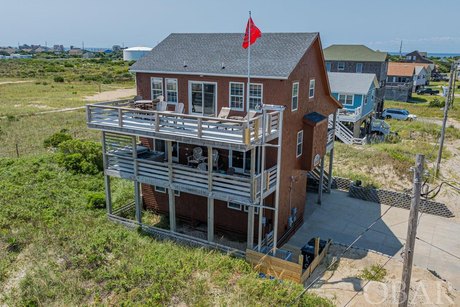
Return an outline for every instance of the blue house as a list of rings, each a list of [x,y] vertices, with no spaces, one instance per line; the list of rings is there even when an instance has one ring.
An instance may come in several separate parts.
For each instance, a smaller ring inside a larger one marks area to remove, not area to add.
[[[329,72],[328,75],[332,95],[341,102],[344,108],[339,111],[337,118],[336,136],[344,142],[349,144],[354,143],[364,143],[372,123],[372,118],[377,104],[375,92],[379,85],[375,74],[359,73],[347,73]]]

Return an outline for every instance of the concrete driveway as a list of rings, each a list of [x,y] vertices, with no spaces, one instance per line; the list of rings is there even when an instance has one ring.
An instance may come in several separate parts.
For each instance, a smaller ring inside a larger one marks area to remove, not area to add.
[[[286,244],[291,249],[299,249],[312,237],[319,236],[325,239],[330,238],[337,243],[349,244],[355,240],[359,234],[384,213],[390,207],[348,197],[348,193],[334,190],[331,194],[323,194],[323,204],[320,206],[316,204],[316,194],[309,192],[304,217],[304,224]],[[427,214],[423,214],[420,219],[417,234],[418,239],[415,248],[414,265],[434,271],[452,284],[455,289],[460,290],[460,223],[450,219]],[[392,207],[385,216],[376,223],[354,246],[379,252],[393,256],[397,259],[401,259],[402,248],[406,238],[408,222],[409,211],[404,209]]]

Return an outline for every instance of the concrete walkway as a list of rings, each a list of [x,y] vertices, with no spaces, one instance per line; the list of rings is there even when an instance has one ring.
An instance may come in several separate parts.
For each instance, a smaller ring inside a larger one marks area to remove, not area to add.
[[[361,232],[377,219],[390,207],[348,197],[347,193],[333,190],[331,194],[324,194],[323,202],[321,206],[316,205],[317,194],[309,192],[304,217],[304,224],[288,242],[285,246],[291,249],[300,249],[312,237],[319,236],[324,239],[330,238],[337,243],[349,244],[355,240]],[[427,214],[423,214],[420,219],[415,249],[414,264],[434,271],[452,284],[455,289],[460,289],[460,223],[453,220]],[[407,231],[409,211],[404,209],[393,207],[358,241],[353,245],[360,248],[369,249],[393,256],[397,259],[401,259],[401,254]]]

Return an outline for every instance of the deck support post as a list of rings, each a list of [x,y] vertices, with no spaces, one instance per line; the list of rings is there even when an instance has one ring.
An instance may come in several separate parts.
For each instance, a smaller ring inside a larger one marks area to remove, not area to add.
[[[108,165],[106,153],[106,132],[102,131],[102,137],[101,141],[102,145],[103,163],[104,177],[105,192],[106,204],[107,214],[112,214],[112,209],[111,190],[111,185],[110,176],[106,175],[105,172],[108,167]]]
[[[210,243],[214,241],[214,200],[211,196],[213,188],[212,172],[214,167],[213,150],[212,146],[208,146],[207,149],[208,174],[208,193],[209,191],[207,202],[207,239]]]
[[[174,189],[172,187],[173,176],[172,159],[172,141],[167,140],[169,141],[166,141],[167,145],[167,152],[169,181],[168,195],[169,209],[169,215],[170,231],[175,232],[176,232],[176,214]]]
[[[265,177],[265,164],[266,155],[265,140],[266,118],[266,110],[262,108],[262,133],[261,144],[263,144],[259,147],[260,179],[261,177],[260,186],[260,201],[259,205],[258,236],[258,251],[260,252],[262,247],[263,217],[264,193],[265,188],[269,182],[264,181],[269,179]]]
[[[254,206],[250,205],[252,206],[248,206],[248,222],[247,241],[247,248],[249,249],[253,249],[254,245]]]
[[[140,224],[142,224],[142,204],[140,188],[140,184],[137,180],[138,169],[137,164],[137,140],[136,136],[132,136],[132,155],[133,159],[134,177],[134,186],[135,208],[135,213],[136,221]]]
[[[279,116],[278,130],[279,132],[278,140],[277,157],[277,167],[276,180],[275,201],[274,222],[273,233],[274,231],[273,238],[273,255],[276,256],[277,245],[278,235],[278,227],[279,209],[280,187],[281,168],[282,150],[282,146],[283,124],[283,120],[284,110],[281,110]]]
[[[323,185],[324,181],[324,158],[326,157],[322,157],[321,159],[320,170],[320,174],[318,192],[318,197],[317,202],[320,206],[322,202]]]
[[[214,200],[212,197],[208,197],[207,204],[207,239],[209,242],[213,242],[214,240]]]

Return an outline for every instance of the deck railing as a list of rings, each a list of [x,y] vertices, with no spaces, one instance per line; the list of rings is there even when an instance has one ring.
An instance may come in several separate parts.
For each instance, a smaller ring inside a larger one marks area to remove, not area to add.
[[[107,153],[107,174],[113,175],[132,180],[137,180],[141,182],[154,185],[165,186],[173,185],[176,190],[187,192],[187,191],[198,192],[203,195],[210,193],[221,195],[221,199],[232,199],[250,204],[254,203],[260,196],[260,174],[253,177],[238,174],[232,175],[225,174],[213,171],[209,180],[207,171],[202,170],[177,163],[172,163],[172,174],[169,173],[169,166],[167,162],[158,162],[145,159],[129,157],[128,155],[119,155],[111,153]],[[276,187],[276,176],[277,166],[274,166],[264,171],[264,182],[263,189],[264,195],[271,193]]]
[[[161,135],[170,135],[194,138],[206,140],[249,145],[259,143],[263,132],[267,138],[276,136],[279,130],[279,112],[270,112],[266,118],[265,131],[262,131],[262,116],[258,116],[249,120],[223,119],[213,117],[166,112],[135,109],[120,105],[111,105],[106,103],[86,105],[87,117],[87,123],[90,127],[98,129],[117,130],[117,131],[125,129],[134,130],[138,135],[142,135],[142,132],[155,133]]]
[[[354,109],[346,109],[346,108],[338,110],[338,120],[342,121],[355,122],[359,120],[361,118],[362,114],[362,107],[358,107]]]

